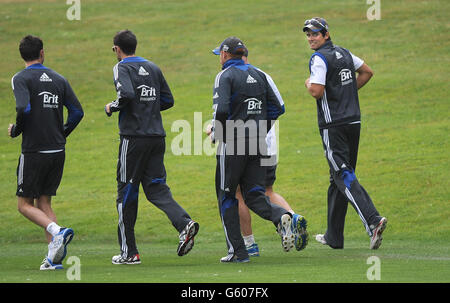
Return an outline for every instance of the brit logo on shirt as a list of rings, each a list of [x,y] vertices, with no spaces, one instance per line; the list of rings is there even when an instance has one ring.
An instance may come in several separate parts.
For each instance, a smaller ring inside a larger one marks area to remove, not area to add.
[[[136,88],[141,90],[140,101],[148,102],[149,101],[155,101],[156,99],[156,90],[154,87],[150,87],[146,85],[141,85]]]
[[[351,70],[347,69],[342,69],[339,73],[339,74],[341,78],[341,85],[343,86],[353,82]]]
[[[262,107],[262,101],[259,100],[255,98],[249,98],[245,100],[244,99],[244,103],[247,103],[247,113],[248,115],[253,114],[261,114],[262,110],[261,105]]]
[[[58,98],[59,98],[58,95],[50,93],[50,92],[45,91],[40,93],[39,92],[38,96],[43,96],[43,107],[46,108],[57,108],[59,107]]]

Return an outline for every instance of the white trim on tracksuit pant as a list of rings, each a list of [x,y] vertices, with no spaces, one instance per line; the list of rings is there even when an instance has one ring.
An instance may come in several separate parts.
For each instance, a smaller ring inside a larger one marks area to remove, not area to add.
[[[119,221],[118,223],[120,231],[121,237],[121,244],[122,255],[123,257],[127,257],[128,253],[128,247],[126,243],[125,229],[123,221],[123,212],[122,203],[119,203],[117,206]]]

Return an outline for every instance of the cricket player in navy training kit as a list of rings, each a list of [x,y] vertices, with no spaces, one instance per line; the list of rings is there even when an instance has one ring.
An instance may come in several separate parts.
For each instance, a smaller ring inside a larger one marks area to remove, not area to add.
[[[373,74],[369,66],[356,56],[346,49],[333,44],[330,37],[326,20],[322,18],[316,17],[305,21],[303,28],[311,48],[314,52],[311,57],[309,65],[310,71],[310,77],[304,82],[309,93],[317,100],[318,122],[326,157],[330,168],[330,185],[328,191],[328,226],[325,234],[316,235],[316,241],[334,248],[344,248],[344,228],[345,218],[349,201],[357,212],[363,223],[367,233],[371,237],[370,244],[370,249],[378,249],[382,241],[382,234],[387,224],[387,219],[379,215],[370,197],[358,180],[355,174],[357,160],[361,123],[358,90],[368,82]]]
[[[294,225],[301,224],[306,231],[307,225],[307,220],[302,216],[295,213],[287,201],[279,194],[273,190],[273,185],[276,179],[276,172],[278,160],[277,149],[277,144],[275,126],[272,126],[266,137],[267,151],[268,161],[273,161],[267,166],[263,166],[266,168],[265,187],[265,194],[270,197],[271,202],[276,204],[284,208],[292,214],[294,222]],[[259,247],[255,240],[252,229],[250,212],[244,201],[239,186],[235,196],[239,202],[239,214],[241,230],[243,237],[249,256],[259,256],[260,254]],[[272,77],[263,71],[257,68],[259,70],[264,73],[281,106],[284,107],[284,102],[280,93]],[[298,235],[296,235],[295,248],[299,251],[305,248],[308,242],[308,233],[305,232],[301,235],[304,239],[298,239]],[[242,58],[245,64],[249,64],[248,59],[248,49],[246,49]]]
[[[21,214],[34,223],[44,228],[48,244],[48,252],[40,267],[41,270],[48,270],[63,269],[62,262],[67,252],[67,246],[73,238],[74,232],[71,228],[62,227],[58,225],[56,216],[51,206],[51,198],[56,195],[63,173],[65,158],[65,149],[66,139],[82,119],[84,114],[82,107],[67,80],[62,76],[44,65],[44,52],[42,39],[28,34],[20,42],[19,49],[21,56],[25,62],[26,68],[13,76],[11,82],[16,102],[16,123],[8,126],[8,135],[13,138],[22,135],[22,149],[17,170],[17,183],[18,209]],[[67,107],[68,113],[67,121],[64,125],[63,107]]]
[[[179,257],[187,254],[192,248],[194,244],[194,237],[199,229],[199,224],[191,219],[187,212],[173,199],[170,189],[166,183],[166,172],[164,164],[165,142],[166,135],[162,122],[161,111],[171,108],[175,103],[169,87],[160,69],[156,64],[141,57],[135,56],[137,41],[136,37],[130,30],[124,30],[117,33],[113,40],[113,51],[116,55],[119,62],[113,67],[114,81],[117,93],[117,99],[105,106],[105,112],[109,117],[114,112],[119,111],[119,132],[120,136],[119,159],[117,166],[117,183],[118,187],[117,208],[119,217],[118,230],[118,237],[121,253],[112,258],[112,264],[140,264],[140,258],[135,239],[134,228],[137,216],[139,187],[141,183],[147,199],[166,214],[179,234],[179,244],[177,250]]]
[[[306,232],[303,228],[293,224],[292,216],[287,210],[271,202],[265,194],[265,186],[264,181],[267,169],[261,165],[262,157],[267,153],[266,136],[272,125],[272,121],[277,119],[284,111],[268,82],[264,73],[243,62],[242,57],[246,48],[242,41],[235,37],[228,37],[213,53],[219,54],[222,71],[216,75],[213,93],[213,116],[211,132],[211,137],[214,142],[218,141],[216,176],[216,190],[220,214],[224,229],[228,248],[228,255],[222,258],[220,262],[249,262],[249,256],[241,232],[239,223],[238,202],[236,198],[236,190],[239,185],[246,204],[250,209],[263,218],[273,222],[281,236],[283,250],[288,251],[293,247],[298,234]]]

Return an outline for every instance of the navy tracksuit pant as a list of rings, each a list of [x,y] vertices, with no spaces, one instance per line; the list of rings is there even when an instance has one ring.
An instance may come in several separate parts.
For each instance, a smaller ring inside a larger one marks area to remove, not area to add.
[[[261,166],[262,155],[258,153],[254,155],[240,155],[234,151],[231,153],[227,152],[226,143],[221,142],[218,147],[216,173],[216,192],[218,200],[220,214],[225,233],[228,250],[228,256],[230,259],[236,256],[240,259],[248,258],[248,254],[241,233],[239,218],[238,201],[235,197],[237,186],[240,185],[241,191],[246,205],[254,212],[261,217],[272,222],[276,227],[280,221],[281,216],[287,213],[287,210],[275,204],[271,203],[270,199],[265,194],[265,185],[266,167]]]
[[[325,239],[328,245],[334,248],[343,248],[344,244],[344,226],[348,203],[349,201],[362,221],[368,235],[372,237],[372,230],[379,222],[381,218],[368,194],[356,177],[355,172],[357,161],[358,150],[360,134],[360,123],[356,123],[322,129],[320,131],[323,143],[325,153],[330,169],[330,184],[328,190],[328,201],[327,230],[325,234]]]
[[[118,238],[122,256],[129,257],[138,253],[135,237],[134,228],[137,216],[138,208],[138,202],[139,186],[141,183],[147,199],[166,214],[174,227],[180,233],[185,227],[191,219],[187,213],[173,198],[170,189],[166,183],[166,173],[164,165],[165,141],[165,137],[141,137],[121,136],[121,142],[119,148],[119,158],[117,166],[117,189],[118,193],[116,205],[119,217],[118,230]]]

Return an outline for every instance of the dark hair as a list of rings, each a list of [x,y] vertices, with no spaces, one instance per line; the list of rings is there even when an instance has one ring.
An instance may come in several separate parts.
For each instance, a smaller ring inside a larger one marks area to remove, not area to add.
[[[20,53],[22,58],[27,62],[39,59],[40,55],[40,52],[43,48],[43,41],[38,37],[30,35],[27,35],[20,41],[19,48]]]
[[[241,59],[245,54],[245,50],[243,49],[237,49],[234,54],[230,53],[229,52],[231,59]],[[248,56],[248,53],[247,54]]]
[[[246,47],[243,55],[243,56],[248,57],[249,53],[247,48]]]
[[[324,38],[327,32],[330,33],[325,29],[321,29],[320,32],[323,36]],[[331,40],[331,35],[325,40],[327,41]]]
[[[127,55],[131,55],[135,53],[137,45],[137,39],[136,37],[131,31],[127,30],[122,30],[118,32],[117,32],[113,40],[114,45],[119,46],[122,51]]]

